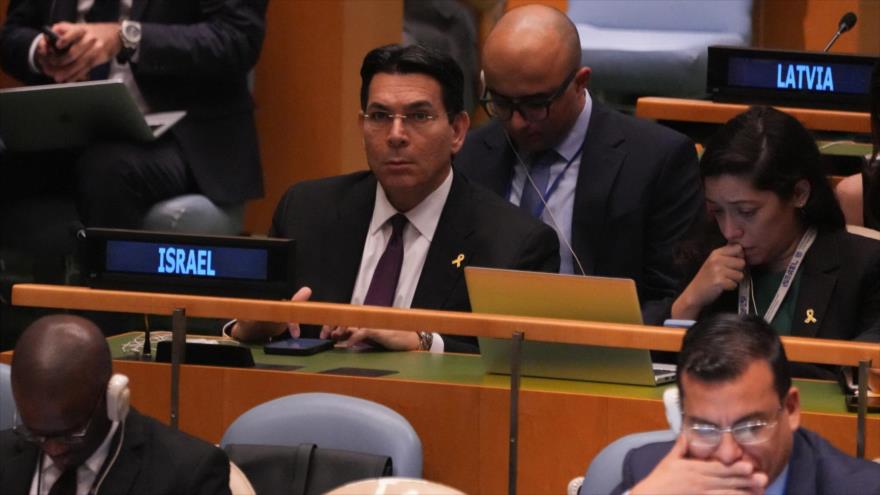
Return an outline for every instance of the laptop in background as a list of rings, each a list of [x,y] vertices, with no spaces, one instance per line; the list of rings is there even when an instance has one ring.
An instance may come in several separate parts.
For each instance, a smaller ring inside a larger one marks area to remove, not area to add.
[[[80,147],[99,139],[122,139],[145,142],[157,139],[186,115],[184,111],[142,114],[130,93],[122,82],[115,80],[102,80],[74,83],[54,84],[22,87],[0,90],[0,136],[10,151],[36,151]]]
[[[628,279],[568,275],[472,267],[465,267],[465,275],[472,311],[482,313],[636,324],[643,324],[634,280]],[[675,377],[674,365],[652,364],[650,351],[646,349],[629,349],[530,341],[527,334],[522,349],[521,373],[525,376],[568,379],[653,386],[673,381]],[[509,374],[511,340],[479,337],[479,344],[486,371],[490,373]]]

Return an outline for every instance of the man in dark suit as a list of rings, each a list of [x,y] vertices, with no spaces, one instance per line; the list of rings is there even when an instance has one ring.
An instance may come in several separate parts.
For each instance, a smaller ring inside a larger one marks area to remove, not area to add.
[[[405,47],[391,45],[368,52],[361,69],[361,126],[370,171],[300,183],[292,187],[281,200],[275,213],[271,235],[296,239],[296,285],[307,287],[294,296],[295,301],[311,297],[321,301],[467,311],[470,307],[462,269],[469,265],[555,272],[558,268],[558,240],[550,228],[453,171],[450,158],[460,149],[470,121],[463,109],[463,74],[451,56],[415,45]],[[355,346],[367,340],[391,350],[477,351],[475,338],[367,329],[324,328],[321,334]],[[239,322],[231,328],[234,337],[247,340],[283,333],[284,326]]]
[[[121,375],[113,375],[109,348],[100,330],[87,320],[70,315],[55,315],[39,319],[28,328],[17,343],[11,371],[12,387],[20,420],[13,429],[0,432],[0,490],[5,494],[76,494],[97,493],[157,495],[183,493],[218,494],[229,493],[229,462],[224,452],[207,443],[172,429],[128,408],[128,379]]]
[[[787,358],[778,335],[764,320],[757,317],[720,314],[698,322],[685,334],[678,364],[678,385],[682,409],[682,432],[675,442],[650,444],[630,451],[623,462],[623,480],[613,493],[645,494],[717,492],[783,494],[849,494],[880,493],[880,465],[844,454],[818,435],[800,427],[799,389],[792,386]]]
[[[156,142],[142,143],[115,141],[94,143],[68,157],[76,162],[75,174],[66,176],[75,186],[80,213],[87,226],[139,228],[147,209],[155,202],[188,192],[199,192],[218,204],[239,203],[262,195],[262,182],[252,100],[246,79],[257,60],[264,35],[265,0],[11,0],[6,21],[0,30],[0,62],[7,73],[29,85],[113,78],[124,82],[144,112],[187,111],[187,116]],[[59,164],[56,171],[49,162],[59,157],[31,156],[12,159],[38,165],[36,174],[29,174],[26,166],[15,167],[22,176],[9,178],[15,188],[26,190],[44,174],[73,170],[72,163]],[[47,25],[58,39],[54,44],[39,29]]]
[[[587,90],[591,69],[581,66],[581,46],[576,28],[564,14],[548,6],[530,5],[510,10],[496,25],[484,44],[483,61],[485,83],[484,106],[494,121],[470,133],[461,152],[455,157],[455,166],[472,179],[535,214],[555,228],[561,240],[561,272],[635,279],[646,323],[661,323],[678,286],[678,275],[673,263],[673,249],[703,206],[694,144],[684,136],[658,125],[618,113],[593,100]]]

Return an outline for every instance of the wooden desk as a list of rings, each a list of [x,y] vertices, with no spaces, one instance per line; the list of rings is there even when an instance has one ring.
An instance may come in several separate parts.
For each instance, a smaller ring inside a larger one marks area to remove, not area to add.
[[[216,443],[227,426],[246,410],[268,400],[292,393],[322,391],[351,395],[379,402],[401,413],[413,424],[424,445],[424,476],[471,493],[504,493],[507,486],[509,379],[505,376],[484,374],[479,356],[420,353],[349,353],[339,350],[309,357],[265,356],[259,347],[254,349],[255,361],[270,365],[289,364],[305,366],[297,371],[183,366],[181,372],[180,429]],[[166,314],[176,307],[185,307],[189,316],[235,315],[294,321],[317,322],[409,330],[434,329],[452,333],[506,336],[514,329],[523,331],[532,339],[634,348],[675,349],[680,344],[681,330],[626,325],[418,310],[353,307],[349,305],[240,300],[179,295],[100,291],[79,288],[20,285],[13,289],[13,304],[86,309],[99,309]],[[521,493],[562,493],[571,477],[582,475],[591,459],[607,444],[626,433],[666,428],[660,388],[558,380],[524,378],[520,395],[519,489]],[[803,405],[802,423],[852,455],[855,451],[856,416],[846,412],[836,384],[827,382],[800,382]],[[133,405],[148,414],[167,421],[169,408],[170,365],[117,360],[114,369],[130,376]],[[880,362],[880,346],[788,337],[783,339],[790,357],[807,361],[852,363],[864,358]],[[397,370],[397,374],[379,378],[326,375],[319,372],[342,366]],[[867,456],[880,456],[880,415],[870,415],[867,420]],[[115,357],[122,357],[121,339],[131,339],[122,335],[112,341]],[[8,352],[0,360],[9,362]]]
[[[236,369],[184,365],[181,371],[180,429],[211,442],[219,442],[223,432],[240,414],[263,402],[288,394],[308,392],[330,392],[360,397],[386,405],[408,418],[423,442],[425,478],[445,483],[470,493],[506,493],[509,390],[507,376],[484,374],[479,357],[464,355],[434,355],[427,353],[352,353],[333,351],[309,357],[266,356],[258,347],[253,350],[257,363],[304,365],[296,371],[261,369]],[[667,428],[661,396],[663,388],[631,386],[546,379],[524,378],[520,399],[519,493],[563,493],[569,479],[582,475],[590,461],[606,444],[627,433]],[[844,410],[842,397],[835,383],[806,381],[795,383],[801,388],[804,411],[801,422],[852,455],[855,451],[855,417]],[[120,360],[114,360],[114,370],[130,376],[133,405],[145,413],[168,422],[170,365]],[[397,374],[379,378],[326,375],[319,372],[341,366],[398,370]],[[880,457],[880,414],[868,417],[868,456]],[[121,356],[120,344],[131,339],[135,334],[110,338],[115,358]],[[0,360],[9,361],[7,352]]]
[[[745,104],[719,103],[710,101],[659,97],[642,97],[637,100],[636,115],[640,117],[659,120],[716,124],[723,124],[733,117],[745,111],[750,106]],[[868,112],[855,112],[786,107],[775,107],[798,119],[807,129],[816,130],[866,134],[870,132],[870,118]]]

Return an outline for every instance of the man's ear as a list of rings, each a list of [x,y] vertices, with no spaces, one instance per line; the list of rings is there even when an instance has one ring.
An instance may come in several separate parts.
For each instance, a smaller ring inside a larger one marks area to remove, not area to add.
[[[463,145],[465,139],[470,125],[469,115],[464,110],[456,115],[450,125],[452,129],[453,135],[451,150],[453,155],[459,151]]]
[[[800,406],[799,391],[796,387],[792,386],[789,390],[785,398],[783,405],[788,414],[788,423],[789,429],[793,432],[799,428],[800,424]]]

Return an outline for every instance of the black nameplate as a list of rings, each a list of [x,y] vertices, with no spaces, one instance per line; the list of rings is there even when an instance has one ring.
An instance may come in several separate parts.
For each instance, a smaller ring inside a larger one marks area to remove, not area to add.
[[[87,229],[80,234],[80,246],[86,280],[91,287],[130,290],[195,293],[225,296],[283,298],[291,296],[294,270],[294,245],[293,240],[242,237],[209,236],[109,229]]]
[[[717,46],[711,46],[708,53],[707,91],[715,101],[796,106],[804,107],[867,111],[869,102],[869,86],[871,73],[880,58],[868,56]]]

